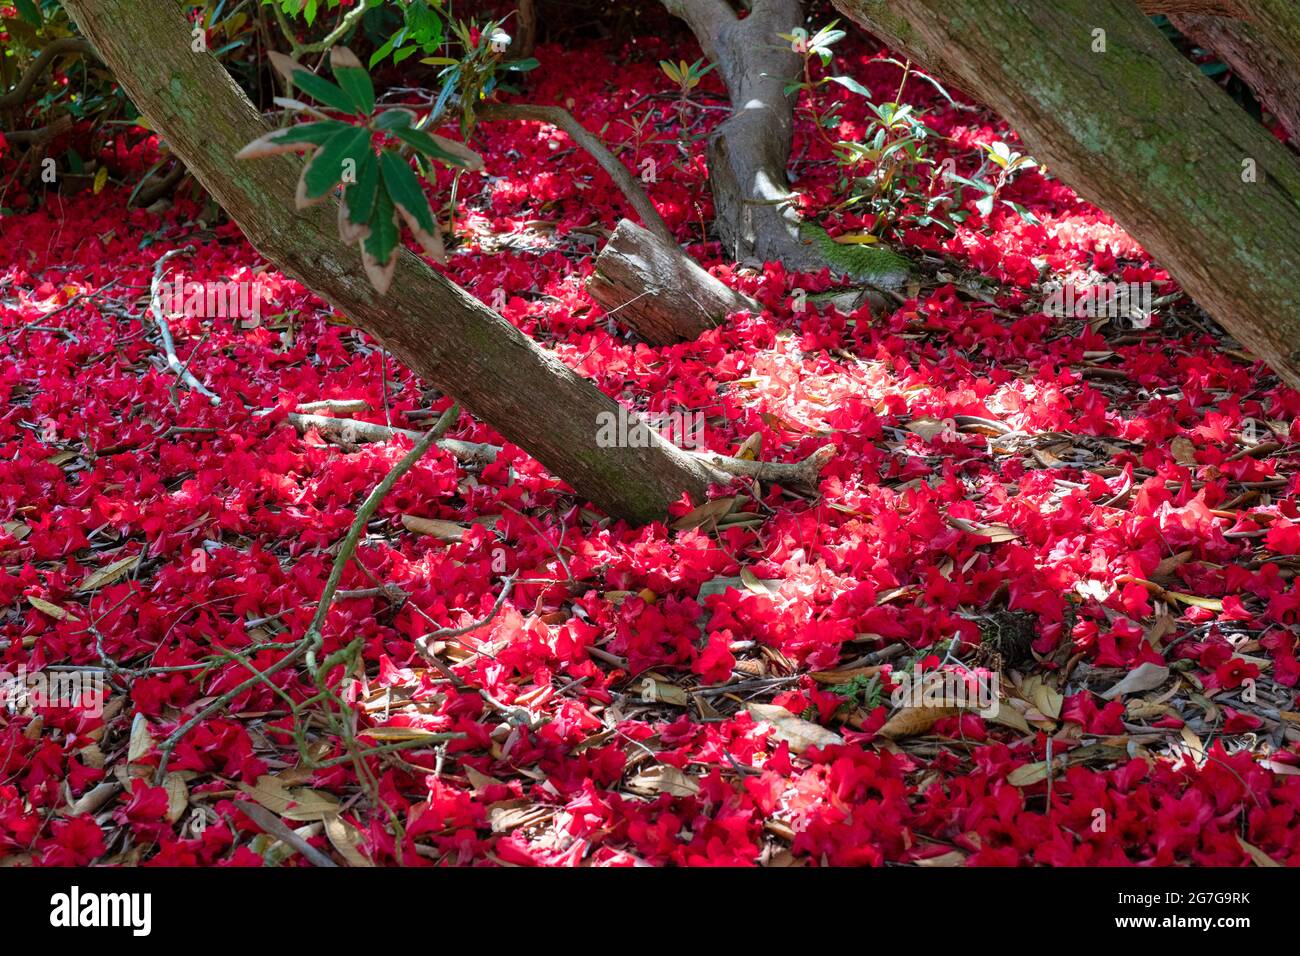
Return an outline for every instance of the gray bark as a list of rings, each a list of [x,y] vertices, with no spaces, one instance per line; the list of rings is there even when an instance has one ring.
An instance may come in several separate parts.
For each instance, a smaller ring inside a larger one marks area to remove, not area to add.
[[[738,261],[752,256],[765,261],[780,261],[793,270],[815,269],[825,265],[815,251],[798,236],[799,218],[792,202],[787,168],[792,144],[794,95],[787,96],[783,90],[801,71],[801,58],[778,36],[804,23],[800,0],[755,0],[746,18],[740,19],[723,0],[662,0],[668,11],[687,21],[705,53],[722,74],[732,106],[732,115],[715,129],[709,140],[708,155],[716,224],[726,254]]]

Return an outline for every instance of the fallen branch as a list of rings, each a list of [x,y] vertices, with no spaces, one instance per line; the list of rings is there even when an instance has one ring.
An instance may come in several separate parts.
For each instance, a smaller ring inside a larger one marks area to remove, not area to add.
[[[370,406],[367,401],[360,399],[328,399],[297,404],[296,409],[298,413],[312,414],[325,411],[335,415],[344,414],[350,414],[369,410]]]
[[[52,41],[43,48],[21,77],[13,88],[0,97],[0,109],[9,109],[22,104],[36,81],[57,57],[71,53],[98,56],[90,42],[81,37],[65,37]]]
[[[72,129],[73,121],[71,115],[63,115],[58,117],[45,126],[32,130],[7,131],[3,134],[7,143],[26,147],[43,146],[53,139]]]
[[[561,129],[593,158],[613,180],[629,203],[636,211],[647,228],[673,247],[677,245],[674,236],[635,177],[605,146],[601,140],[587,130],[563,107],[534,104],[493,103],[477,106],[476,113],[477,118],[489,120],[528,120],[548,123]]]
[[[164,176],[160,178],[156,177],[150,182],[146,183],[142,181],[132,200],[133,205],[143,208],[147,208],[159,200],[169,195],[187,174],[188,170],[184,163],[177,159],[172,169]]]
[[[713,470],[711,479],[716,482],[728,482],[734,477],[744,477],[787,484],[794,483],[807,488],[815,488],[818,475],[834,455],[835,447],[827,444],[798,463],[768,462],[736,458],[714,452],[684,451]],[[290,413],[287,420],[302,432],[314,427],[327,437],[347,442],[388,442],[399,435],[419,441],[423,434],[417,431],[350,419],[308,414]],[[462,462],[484,464],[493,462],[501,450],[499,446],[448,439],[439,439],[437,446]]]
[[[214,406],[220,404],[220,398],[202,384],[178,358],[170,328],[160,300],[160,292],[166,265],[170,259],[180,254],[194,252],[194,246],[186,246],[166,252],[156,263],[150,289],[150,309],[159,331],[165,353],[167,367],[187,386],[208,398]]]
[[[731,477],[743,477],[783,484],[791,484],[810,489],[816,488],[818,475],[835,454],[835,445],[827,445],[818,449],[801,461],[792,463],[766,462],[736,458],[713,452],[690,452],[691,455],[719,473],[717,482],[729,481]]]
[[[324,436],[349,443],[360,442],[388,442],[399,435],[419,441],[425,434],[418,431],[371,423],[349,418],[338,418],[313,414],[288,413],[288,421],[301,432],[314,427]],[[468,442],[455,439],[439,438],[437,446],[464,463],[489,464],[494,462],[501,449],[498,445]]]

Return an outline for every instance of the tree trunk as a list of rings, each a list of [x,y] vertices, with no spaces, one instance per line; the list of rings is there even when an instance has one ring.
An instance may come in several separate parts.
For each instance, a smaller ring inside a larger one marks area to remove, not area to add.
[[[1241,17],[1245,15],[1240,0],[1138,0],[1138,8],[1149,14],[1164,14],[1168,15],[1185,14]]]
[[[293,209],[300,161],[285,155],[249,162],[234,160],[236,150],[268,130],[257,111],[211,53],[191,53],[191,28],[175,0],[66,0],[64,5],[110,67],[132,101],[241,228],[255,249],[374,335],[404,363],[563,478],[582,496],[614,515],[638,522],[660,519],[684,491],[702,501],[708,475],[699,463],[656,435],[646,448],[603,448],[595,441],[602,413],[617,414],[618,405],[495,313],[403,249],[388,295],[378,296],[365,278],[358,251],[337,239],[334,208]]]
[[[838,9],[889,44],[982,99],[1016,126],[1031,152],[1084,197],[1102,207],[1147,248],[1215,319],[1294,387],[1300,387],[1300,191],[1300,166],[1282,146],[1176,51],[1130,0],[1058,0],[1052,3],[1021,3],[1014,0],[835,0]],[[1105,52],[1093,52],[1104,37]]]
[[[1290,66],[1292,83],[1297,79],[1296,69],[1300,66],[1300,9],[1295,0],[1236,0],[1244,18],[1250,20],[1262,38],[1282,56]]]
[[[698,337],[701,333],[722,323],[731,312],[759,310],[759,304],[725,285],[686,256],[675,243],[668,243],[626,219],[622,221],[595,261],[595,270],[585,285],[589,293],[604,309],[652,345],[666,345]]]
[[[790,270],[816,269],[825,264],[817,252],[799,237],[799,217],[793,205],[787,167],[792,144],[794,97],[783,90],[801,71],[801,58],[777,34],[788,33],[804,23],[800,0],[754,0],[748,17],[739,20],[724,0],[662,0],[668,11],[686,20],[709,59],[716,63],[727,86],[733,113],[711,133],[708,152],[710,179],[715,208],[715,222],[726,253],[738,261],[748,257],[782,261]]]
[[[510,59],[523,59],[533,56],[536,39],[537,18],[534,0],[519,0],[513,23],[508,23],[509,31],[513,36],[509,51]]]
[[[1219,17],[1186,14],[1170,16],[1170,20],[1179,31],[1201,47],[1223,60],[1277,118],[1293,142],[1300,146],[1300,62],[1291,62],[1283,51],[1258,24]]]

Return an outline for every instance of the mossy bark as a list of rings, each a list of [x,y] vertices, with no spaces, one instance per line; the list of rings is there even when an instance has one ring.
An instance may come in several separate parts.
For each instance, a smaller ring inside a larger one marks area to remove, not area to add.
[[[615,516],[638,522],[660,519],[684,492],[701,501],[709,478],[699,462],[655,435],[646,448],[604,448],[596,440],[601,414],[617,414],[617,404],[502,318],[403,249],[391,289],[381,298],[370,285],[362,269],[358,250],[338,240],[334,203],[297,211],[293,199],[302,162],[286,155],[253,161],[236,161],[234,153],[269,129],[254,107],[211,53],[191,51],[191,27],[175,0],[66,0],[64,5],[140,111],[240,227],[257,250],[376,337],[404,363],[506,437],[529,452],[582,496]]]
[[[1300,163],[1169,44],[1131,0],[1058,0],[1028,4],[1014,0],[835,0],[836,6],[858,24],[999,111],[1019,131],[1030,151],[1062,180],[1109,213],[1137,238],[1210,314],[1294,387],[1300,387]],[[1285,16],[1290,0],[1240,0],[1251,16],[1273,15],[1279,44],[1294,35]]]

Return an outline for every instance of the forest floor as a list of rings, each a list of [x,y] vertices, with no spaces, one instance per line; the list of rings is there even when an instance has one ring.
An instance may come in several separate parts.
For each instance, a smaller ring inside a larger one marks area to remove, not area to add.
[[[757,433],[762,460],[794,461],[833,444],[817,496],[739,482],[703,513],[681,508],[670,524],[633,528],[593,513],[527,455],[507,444],[492,465],[466,464],[435,448],[381,503],[327,618],[325,653],[360,642],[342,691],[357,746],[389,748],[358,761],[299,704],[316,692],[294,666],[240,694],[182,736],[160,775],[160,746],[185,721],[284,654],[275,647],[303,636],[355,510],[413,442],[340,443],[288,420],[297,405],[329,399],[366,404],[350,417],[422,431],[449,405],[301,286],[264,264],[236,230],[183,190],[165,210],[128,209],[132,179],[155,162],[156,140],[126,133],[101,158],[126,185],[71,194],[0,222],[0,664],[12,681],[38,670],[107,682],[103,710],[12,703],[0,716],[0,863],[304,864],[325,856],[349,864],[1300,864],[1300,718],[1295,701],[1300,552],[1300,397],[1223,336],[1188,299],[1171,296],[1149,326],[1044,314],[1044,281],[1076,274],[1177,289],[1123,229],[1038,170],[1020,175],[1006,193],[1036,216],[974,211],[953,237],[935,228],[907,234],[918,276],[889,313],[817,302],[837,281],[759,264],[730,265],[702,231],[711,220],[702,134],[726,113],[715,74],[682,111],[651,39],[633,51],[541,49],[529,101],[570,103],[632,169],[655,159],[651,196],[694,257],[765,306],[685,345],[652,349],[629,338],[583,291],[595,251],[627,207],[611,183],[563,134],[538,124],[486,123],[475,139],[487,172],[462,176],[447,274],[626,405],[649,413],[703,412],[706,447],[731,454]],[[168,281],[257,282],[261,321],[185,318],[172,321],[180,361],[221,400],[216,406],[168,371],[147,304],[158,258],[189,246],[165,265]],[[994,681],[998,712],[890,705],[900,674],[960,662]],[[962,171],[978,166],[983,144],[1013,139],[1003,123],[911,81],[903,99],[923,106]],[[793,170],[810,215],[834,205],[838,168],[801,113]],[[890,100],[899,69],[863,47],[845,55],[845,71]],[[500,436],[464,415],[449,436],[501,446]],[[842,112],[842,138],[862,135],[866,102],[854,97]],[[416,650],[417,638],[488,618],[482,625],[428,644],[442,671]]]

